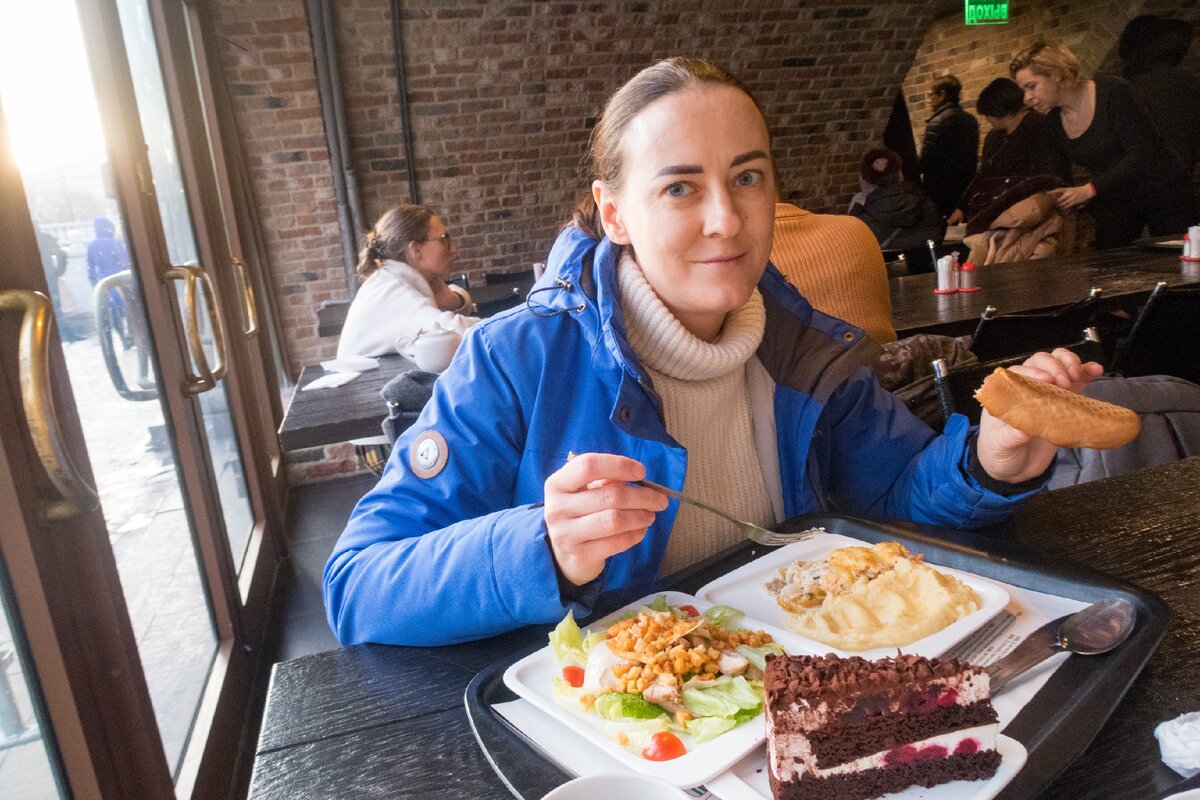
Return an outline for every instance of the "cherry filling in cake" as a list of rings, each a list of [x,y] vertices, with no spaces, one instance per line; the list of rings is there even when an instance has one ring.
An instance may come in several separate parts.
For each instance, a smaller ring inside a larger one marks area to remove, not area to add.
[[[856,657],[842,658],[831,656],[780,656],[767,659],[765,682],[769,777],[776,800],[856,800],[876,797],[914,785],[931,786],[957,780],[976,780],[993,776],[1001,761],[995,746],[998,724],[990,699],[988,676],[979,669],[959,662],[904,655],[872,661]]]

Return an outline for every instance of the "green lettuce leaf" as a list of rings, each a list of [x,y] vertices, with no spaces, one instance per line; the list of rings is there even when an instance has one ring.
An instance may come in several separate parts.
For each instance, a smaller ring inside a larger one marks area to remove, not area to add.
[[[619,734],[623,734],[625,738],[624,747],[631,752],[640,755],[649,743],[654,734],[663,731],[667,731],[670,727],[665,717],[660,717],[655,719],[608,721],[604,723],[604,732],[616,741]]]
[[[725,681],[717,681],[708,686],[686,685],[682,691],[684,703],[694,717],[715,717],[736,718],[742,711],[754,711],[750,716],[756,715],[762,709],[762,700],[761,689],[757,689],[743,677],[739,676]]]
[[[697,744],[711,740],[736,727],[740,722],[732,718],[714,717],[693,718],[685,723],[685,728]]]
[[[595,703],[595,710],[602,717],[608,720],[639,719],[654,719],[662,715],[664,711],[661,707],[647,701],[640,695],[629,693],[622,693],[615,692],[597,696]]]
[[[572,687],[564,678],[557,676],[552,676],[554,698],[558,703],[576,711],[583,711],[586,709],[579,700],[585,691],[581,687]]]
[[[702,614],[703,618],[713,624],[726,629],[732,629],[731,623],[743,616],[743,612],[728,606],[722,605],[715,605],[705,610]]]
[[[749,662],[760,670],[765,670],[765,657],[769,654],[773,654],[780,655],[784,653],[782,646],[773,642],[756,648],[746,645],[742,645],[737,648],[735,652],[744,656]]]
[[[561,664],[576,664],[581,666],[587,663],[587,651],[590,647],[591,642],[586,642],[580,629],[573,618],[573,611],[570,611],[549,635],[549,642],[556,659]]]

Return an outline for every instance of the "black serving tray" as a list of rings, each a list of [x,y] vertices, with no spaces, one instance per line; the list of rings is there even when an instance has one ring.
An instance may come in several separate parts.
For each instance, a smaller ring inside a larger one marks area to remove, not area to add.
[[[1165,635],[1173,613],[1158,596],[1104,574],[1066,562],[1052,562],[1025,549],[982,534],[867,521],[849,517],[821,514],[794,518],[778,527],[782,531],[821,527],[827,531],[867,541],[899,540],[932,562],[1032,590],[1088,602],[1119,596],[1134,604],[1138,616],[1134,631],[1123,645],[1107,655],[1067,658],[1038,694],[1054,702],[1030,702],[1003,732],[1022,743],[1028,752],[1028,762],[997,797],[1002,800],[1034,797],[1087,748]],[[543,645],[537,645],[481,671],[466,688],[465,705],[475,736],[492,766],[517,799],[537,800],[574,776],[495,712],[491,706],[517,698],[503,683],[502,676],[508,666]],[[768,552],[748,542],[675,576],[660,588],[692,593],[718,577]],[[643,587],[603,597],[593,619],[649,593]]]

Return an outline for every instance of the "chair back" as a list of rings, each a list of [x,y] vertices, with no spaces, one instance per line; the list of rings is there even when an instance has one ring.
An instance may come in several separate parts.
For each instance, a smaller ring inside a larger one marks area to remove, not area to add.
[[[1026,353],[952,367],[943,359],[937,359],[932,362],[935,385],[944,425],[954,413],[964,414],[972,424],[979,424],[982,408],[973,395],[986,377],[999,367],[1010,367],[1021,363],[1033,353]],[[1103,352],[1098,334],[1094,328],[1084,330],[1084,337],[1067,347],[1085,362],[1092,361],[1103,363]]]
[[[483,285],[493,285],[511,282],[520,282],[531,285],[536,281],[537,277],[533,268],[514,272],[502,272],[485,273],[482,275]]]
[[[926,245],[901,250],[889,249],[884,250],[885,260],[890,261],[903,258],[907,268],[907,274],[919,274],[935,272],[936,266],[936,259],[957,252],[961,261],[965,261],[970,248],[960,240],[935,244],[932,250]]]
[[[1149,375],[1169,375],[1200,383],[1200,285],[1168,288],[1166,282],[1159,282],[1139,311],[1127,337],[1118,343],[1112,366],[1113,371],[1127,377]]]
[[[901,251],[884,251],[885,267],[887,275],[889,279],[894,278],[903,277],[910,274],[908,265],[905,254]]]
[[[326,300],[321,303],[317,311],[317,333],[319,337],[339,336],[345,323],[350,305],[350,300]]]
[[[988,306],[983,313],[972,337],[970,348],[981,360],[988,361],[1050,349],[1079,342],[1081,333],[1091,325],[1096,303],[1103,291],[1099,288],[1092,288],[1088,296],[1072,304],[1049,312],[1001,314],[992,306]]]

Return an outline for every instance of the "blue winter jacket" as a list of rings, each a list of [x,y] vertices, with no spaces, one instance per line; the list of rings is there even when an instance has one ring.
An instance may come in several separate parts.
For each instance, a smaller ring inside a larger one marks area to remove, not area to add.
[[[324,597],[330,622],[341,643],[447,644],[489,636],[529,624],[556,622],[570,609],[584,617],[599,590],[641,585],[652,592],[677,510],[676,500],[660,513],[640,544],[609,559],[603,574],[578,599],[563,601],[541,506],[545,479],[564,465],[569,451],[620,453],[644,463],[647,477],[679,490],[683,485],[688,454],[666,432],[656,394],[625,338],[616,272],[621,248],[568,228],[553,245],[547,272],[531,293],[529,303],[479,324],[469,332],[417,422],[397,442],[380,482],[358,503],[324,570]],[[765,391],[767,416],[773,406],[783,518],[820,510],[893,518],[954,528],[981,525],[1006,517],[1029,493],[1006,498],[981,486],[966,470],[969,428],[964,417],[955,417],[939,437],[880,386],[865,364],[877,348],[861,330],[813,309],[770,264],[759,283],[766,310],[766,334],[756,354],[774,384]]]

